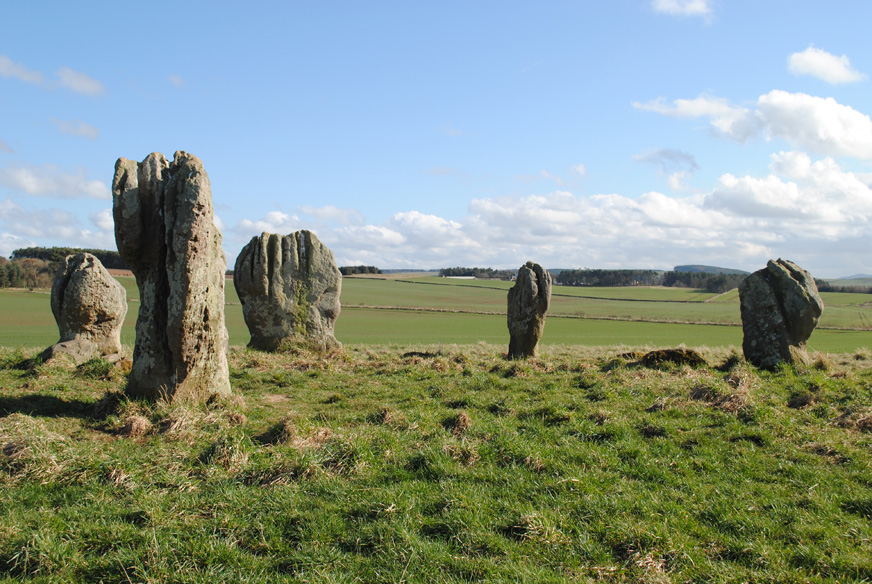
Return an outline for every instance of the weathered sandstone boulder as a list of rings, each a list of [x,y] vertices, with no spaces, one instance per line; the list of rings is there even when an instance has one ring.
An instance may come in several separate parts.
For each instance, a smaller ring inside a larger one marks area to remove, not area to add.
[[[539,265],[529,261],[519,269],[515,283],[508,293],[507,321],[510,334],[508,357],[513,358],[535,357],[538,353],[538,343],[544,331],[545,320],[551,297],[552,279],[549,273]]]
[[[234,284],[242,305],[244,318],[251,335],[250,347],[271,351],[296,346],[327,352],[342,348],[334,335],[334,324],[340,312],[340,297],[342,276],[337,267],[332,252],[310,231],[303,230],[287,235],[263,233],[254,237],[241,251],[236,260],[234,272]]]
[[[42,358],[47,361],[60,355],[67,355],[78,365],[96,357],[106,356],[113,360],[120,358],[121,347],[120,332],[127,310],[126,293],[122,285],[108,273],[98,258],[87,252],[67,256],[56,273],[51,290],[51,308],[59,329],[60,341],[42,352]]]
[[[121,158],[116,162],[113,183],[113,210],[117,246],[120,254],[135,275],[140,294],[133,363],[126,390],[129,395],[155,399],[162,396],[174,400],[203,401],[213,394],[230,394],[227,352],[228,337],[224,315],[224,292],[226,261],[221,245],[222,235],[214,223],[210,183],[201,160],[185,152],[177,151],[171,163],[160,153],[152,153],[141,163]]]
[[[819,295],[814,279],[809,273],[790,261],[779,259],[768,262],[767,267],[751,274],[740,285],[739,290],[744,338],[743,351],[746,359],[759,368],[772,369],[783,363],[792,363],[802,358],[805,344],[818,322],[823,310],[823,303]]]

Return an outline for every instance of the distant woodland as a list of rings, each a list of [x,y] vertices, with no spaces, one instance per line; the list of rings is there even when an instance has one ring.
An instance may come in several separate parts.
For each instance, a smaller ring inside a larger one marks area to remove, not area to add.
[[[47,248],[43,247],[18,248],[12,252],[10,259],[0,257],[0,288],[8,287],[33,289],[38,288],[50,288],[58,267],[65,257],[72,254],[87,252],[95,256],[108,268],[123,269],[128,269],[117,251],[60,247]]]
[[[481,268],[475,267],[471,268],[463,267],[454,267],[450,268],[442,268],[439,272],[440,276],[447,277],[472,277],[480,279],[512,280],[517,271],[515,270],[496,270],[492,268]]]
[[[96,249],[87,249],[64,247],[30,247],[17,249],[12,252],[10,259],[15,260],[28,259],[26,258],[44,260],[57,266],[68,255],[80,253],[89,253],[97,257],[106,268],[113,269],[129,269],[117,251],[112,251]]]
[[[743,273],[720,273],[701,271],[669,271],[621,269],[582,269],[578,270],[554,270],[552,277],[556,285],[571,286],[609,287],[640,286],[658,286],[694,288],[716,293],[724,292],[737,287],[747,274]],[[483,279],[511,280],[516,274],[516,270],[496,270],[489,268],[452,267],[440,269],[440,275],[447,277],[472,277]]]
[[[691,288],[720,293],[736,288],[748,274],[740,271],[706,266],[678,266],[671,271],[620,269],[576,269],[554,270],[552,276],[555,284],[566,286],[613,287],[634,286],[657,286]],[[63,247],[28,247],[14,250],[9,259],[0,256],[0,288],[8,287],[23,288],[50,288],[56,271],[61,262],[67,255],[88,252],[100,259],[104,266],[111,269],[128,269],[117,251]],[[446,277],[473,277],[479,279],[512,280],[516,274],[516,270],[470,267],[440,268],[439,275]],[[815,280],[820,292],[872,293],[872,287],[835,285],[823,280]],[[382,270],[374,266],[343,266],[338,269],[344,275],[369,274],[381,274]]]
[[[358,266],[345,266],[339,267],[340,273],[344,276],[350,275],[365,274],[381,274],[382,270],[374,266],[368,266],[360,265]]]

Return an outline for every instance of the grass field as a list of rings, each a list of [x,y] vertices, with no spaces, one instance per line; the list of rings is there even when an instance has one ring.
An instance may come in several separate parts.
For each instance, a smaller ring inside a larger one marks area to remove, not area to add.
[[[872,580],[872,358],[872,330],[817,329],[809,342],[813,362],[762,373],[740,358],[741,327],[698,324],[718,318],[738,320],[738,296],[669,289],[558,289],[539,358],[515,363],[503,358],[508,338],[504,314],[507,283],[423,279],[345,279],[337,334],[346,351],[326,358],[302,353],[273,355],[243,348],[249,339],[231,282],[226,294],[233,395],[200,407],[132,401],[122,396],[126,375],[99,358],[77,368],[41,364],[33,356],[58,338],[46,291],[0,290],[0,582],[299,583],[603,582],[660,584],[686,582],[843,582]],[[644,368],[632,349],[673,347],[696,346],[708,365]],[[867,295],[824,294],[829,319],[859,328],[867,321]],[[138,294],[132,278],[120,278],[131,300],[122,340],[132,347]]]
[[[379,345],[507,343],[508,335],[505,320],[507,282],[458,280],[428,276],[412,278],[344,278],[342,297],[343,309],[336,326],[337,338],[346,345],[373,344]],[[741,334],[737,292],[718,295],[681,288],[591,288],[555,287],[543,345],[628,346],[741,346]],[[815,351],[844,352],[872,346],[872,296],[864,294],[824,293],[825,311],[818,329],[813,333],[809,345]],[[45,347],[57,340],[57,329],[51,313],[47,291],[4,290],[0,290],[0,346]],[[226,318],[231,345],[246,345],[249,337],[232,281],[228,280],[226,290]],[[118,277],[128,292],[129,310],[122,332],[122,341],[129,346],[134,343],[138,293],[133,277]]]
[[[74,370],[35,364],[31,352],[0,350],[0,563],[0,582],[303,583],[613,582],[617,583],[742,582],[855,582],[872,580],[872,352],[821,357],[812,367],[785,368],[773,373],[755,371],[725,350],[703,351],[711,366],[647,369],[608,350],[547,346],[540,359],[523,362],[504,361],[501,345],[425,346],[432,357],[403,357],[399,350],[360,346],[328,359],[235,349],[229,355],[235,397],[199,408],[129,401],[119,394],[125,376],[99,359]]]

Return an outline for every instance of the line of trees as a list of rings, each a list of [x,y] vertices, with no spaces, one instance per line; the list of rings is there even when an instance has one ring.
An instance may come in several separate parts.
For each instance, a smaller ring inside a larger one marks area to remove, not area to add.
[[[681,287],[698,289],[702,289],[712,293],[722,293],[738,287],[748,274],[729,274],[723,273],[719,274],[704,272],[671,271],[663,273],[663,279],[661,285],[668,287]]]
[[[68,255],[86,252],[91,254],[98,258],[105,267],[111,269],[129,269],[117,251],[113,251],[97,249],[88,249],[64,247],[29,247],[14,250],[11,254],[10,259],[15,260],[19,260],[28,258],[44,260],[57,266]]]
[[[583,270],[563,270],[554,276],[554,281],[560,285],[573,286],[612,287],[633,286],[652,286],[681,287],[699,289],[714,293],[722,293],[737,287],[748,274],[740,273],[714,273],[706,272],[639,270],[626,269],[620,270],[596,269],[587,269]]]
[[[53,264],[44,260],[33,258],[18,259],[10,261],[5,258],[0,257],[0,288],[14,287],[19,288],[50,288],[57,268]]]
[[[517,274],[516,270],[496,270],[492,268],[464,267],[454,267],[450,268],[442,268],[439,272],[441,277],[472,277],[482,279],[511,280]]]
[[[644,270],[622,269],[618,270],[598,269],[586,269],[582,270],[562,270],[553,277],[554,281],[561,285],[570,286],[595,286],[599,287],[634,286],[648,286],[659,285],[661,280],[661,272],[653,270]]]
[[[383,272],[379,268],[372,266],[358,265],[360,266],[345,266],[339,267],[339,271],[343,276],[361,274],[380,274]]]
[[[819,292],[831,292],[854,293],[863,293],[872,294],[872,287],[862,286],[842,286],[834,285],[827,281],[823,280],[815,279],[816,284]]]
[[[613,287],[642,286],[686,287],[705,290],[714,293],[725,292],[738,286],[747,274],[743,273],[723,273],[645,270],[641,269],[567,269],[553,272],[552,277],[556,284],[567,286]],[[517,272],[513,270],[497,270],[490,268],[453,267],[440,269],[440,275],[446,277],[474,277],[480,279],[492,279],[511,280]]]

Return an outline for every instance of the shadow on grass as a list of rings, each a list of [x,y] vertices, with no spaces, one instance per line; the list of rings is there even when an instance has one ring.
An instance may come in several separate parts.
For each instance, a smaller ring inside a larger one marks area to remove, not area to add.
[[[66,400],[55,396],[42,394],[32,394],[27,396],[9,397],[0,397],[0,417],[16,413],[26,414],[30,416],[51,417],[66,417],[96,419],[101,418],[98,414],[95,402],[79,400]]]

